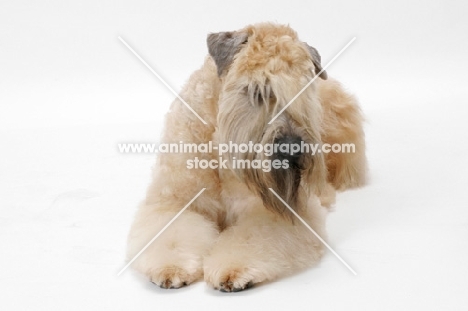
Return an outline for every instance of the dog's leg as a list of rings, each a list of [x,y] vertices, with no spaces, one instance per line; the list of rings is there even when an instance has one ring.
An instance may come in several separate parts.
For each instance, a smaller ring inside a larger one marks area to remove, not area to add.
[[[189,168],[189,161],[196,159],[207,159],[207,153],[182,149],[173,153],[160,153],[154,169],[152,182],[148,189],[146,198],[139,208],[134,222],[129,233],[127,259],[130,260],[170,222],[174,217],[202,188],[207,188],[132,264],[133,268],[144,274],[154,283],[165,288],[177,288],[203,278],[203,258],[214,243],[219,233],[218,218],[222,218],[223,211],[219,203],[219,180],[217,170]],[[204,125],[177,98],[166,116],[165,127],[161,143],[178,143],[182,141],[189,144],[208,144],[214,130],[213,124],[216,120],[219,79],[212,61],[193,74],[181,93],[181,97],[185,98],[190,104],[210,125]]]
[[[366,181],[366,169],[365,144],[363,126],[363,118],[357,101],[351,94],[347,93],[339,83],[332,79],[324,81],[318,81],[318,86],[317,90],[322,104],[323,112],[322,141],[331,145],[338,144],[342,147],[341,152],[331,152],[326,155],[326,163],[328,171],[328,182],[332,184],[336,190],[343,190],[363,186]],[[347,150],[347,148],[352,148],[353,144],[354,150]]]
[[[336,201],[336,191],[334,187],[334,186],[329,183],[327,183],[320,193],[320,197],[319,198],[322,206],[326,207],[330,209],[332,208]]]
[[[205,280],[216,289],[227,292],[243,290],[253,284],[278,278],[313,265],[323,255],[323,244],[297,219],[292,223],[267,210],[262,205],[249,207],[239,214],[236,224],[223,231],[204,263],[204,274]],[[324,232],[326,209],[320,205],[319,200],[315,197],[309,200],[307,211],[300,216],[324,239]]]
[[[132,267],[147,276],[154,283],[164,288],[178,288],[191,283],[201,278],[203,274],[203,258],[218,237],[219,231],[217,220],[220,207],[217,199],[218,195],[217,184],[217,172],[210,170],[190,170],[183,168],[181,164],[189,154],[162,156],[160,165],[155,170],[153,181],[148,190],[146,200],[140,205],[128,237],[128,244],[127,259],[130,260],[170,222],[194,197],[200,191],[202,187],[206,188],[169,226],[162,234],[158,236],[146,250],[132,263]],[[201,185],[199,179],[207,181]]]
[[[204,256],[207,252],[209,247],[214,243],[218,235],[218,229],[216,225],[201,215],[188,209],[183,212],[133,263],[132,267],[149,277],[150,281],[163,288],[178,288],[191,283],[201,278],[203,274],[202,265]],[[128,243],[128,260],[132,259],[176,214],[177,212],[163,211],[156,205],[142,205],[139,209],[134,223],[130,231]]]

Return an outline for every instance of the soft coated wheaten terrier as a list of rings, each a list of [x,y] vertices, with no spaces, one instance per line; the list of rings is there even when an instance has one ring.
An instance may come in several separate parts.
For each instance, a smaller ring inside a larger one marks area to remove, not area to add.
[[[214,146],[231,143],[288,145],[304,143],[311,144],[355,144],[354,153],[285,152],[277,149],[271,154],[230,150],[220,158],[217,152],[173,153],[159,154],[146,198],[140,205],[129,234],[128,247],[128,259],[133,258],[202,188],[207,188],[131,265],[149,278],[152,282],[164,288],[178,288],[203,278],[214,288],[224,291],[239,291],[255,283],[274,279],[313,265],[323,254],[323,245],[268,188],[272,189],[290,206],[324,239],[327,207],[334,203],[335,191],[361,186],[365,181],[366,162],[362,116],[356,100],[322,70],[318,51],[298,38],[296,32],[287,26],[262,22],[237,31],[209,34],[207,40],[209,54],[201,68],[193,73],[180,95],[208,124],[204,124],[177,98],[167,116],[161,143],[186,143],[205,144],[211,141]],[[289,164],[268,170],[257,168],[239,168],[231,163],[240,160],[279,160]],[[228,160],[229,168],[205,169],[187,166],[194,158],[211,161]],[[319,77],[282,113],[269,125],[270,120],[319,72]]]

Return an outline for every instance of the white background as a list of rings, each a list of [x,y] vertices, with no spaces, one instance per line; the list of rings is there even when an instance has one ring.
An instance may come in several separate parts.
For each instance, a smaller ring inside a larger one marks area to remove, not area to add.
[[[237,1],[222,3],[218,1],[2,1],[0,5],[0,203],[0,310],[97,310],[222,309],[250,310],[254,309],[289,310],[298,307],[316,310],[466,310],[468,306],[468,251],[467,156],[468,126],[467,53],[468,5],[463,1],[394,1],[384,4],[374,1]],[[329,243],[359,274],[355,277],[329,252],[317,267],[296,275],[240,293],[224,294],[208,288],[203,282],[178,290],[161,290],[130,270],[117,277],[117,273],[124,265],[125,240],[137,203],[143,198],[154,159],[154,155],[122,155],[117,152],[116,143],[124,141],[157,141],[164,114],[174,97],[116,38],[121,35],[174,89],[179,90],[191,72],[200,67],[207,52],[205,41],[207,33],[236,29],[261,21],[289,23],[302,39],[318,49],[325,65],[352,37],[358,38],[328,70],[329,75],[338,79],[359,98],[367,118],[366,130],[371,181],[367,187],[339,195],[336,209],[328,218]]]

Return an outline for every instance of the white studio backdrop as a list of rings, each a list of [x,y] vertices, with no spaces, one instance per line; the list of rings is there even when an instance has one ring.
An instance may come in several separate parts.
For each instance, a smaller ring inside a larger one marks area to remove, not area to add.
[[[369,92],[393,90],[400,80],[411,87],[402,91],[417,94],[403,94],[418,97],[417,91],[436,91],[440,83],[449,89],[448,97],[463,90],[462,82],[466,76],[466,55],[467,4],[462,1],[395,1],[386,4],[373,1],[240,1],[222,3],[218,1],[166,1],[3,1],[0,12],[0,65],[1,105],[0,128],[44,127],[88,124],[150,122],[158,121],[174,97],[116,38],[122,36],[175,90],[179,90],[192,72],[200,67],[207,52],[205,41],[207,33],[239,29],[250,23],[269,21],[290,24],[298,33],[301,39],[318,48],[325,64],[353,37],[357,40],[329,69],[330,75],[339,78],[354,92],[364,98]],[[381,109],[379,103],[363,100],[364,108]]]
[[[0,1],[0,216],[0,276],[0,310],[130,310],[167,308],[244,309],[286,310],[305,307],[318,310],[464,310],[468,304],[468,258],[467,159],[468,124],[467,51],[468,3],[464,1],[245,1]],[[199,283],[177,291],[161,291],[129,270],[119,277],[115,275],[124,266],[125,240],[138,202],[144,197],[155,155],[123,155],[116,152],[117,142],[152,142],[157,140],[164,116],[175,96],[117,39],[120,35],[177,92],[207,56],[206,35],[211,32],[236,30],[250,24],[265,21],[288,24],[297,31],[300,39],[317,48],[325,65],[352,37],[357,40],[327,69],[329,76],[336,78],[358,97],[367,120],[366,131],[371,183],[365,188],[340,194],[335,211],[328,218],[328,242],[359,274],[355,278],[328,252],[318,267],[288,278],[228,297]]]

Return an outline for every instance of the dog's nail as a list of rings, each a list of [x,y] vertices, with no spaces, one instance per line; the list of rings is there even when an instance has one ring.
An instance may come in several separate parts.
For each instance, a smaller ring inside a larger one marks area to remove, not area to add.
[[[168,279],[164,281],[160,284],[161,289],[162,288],[169,289],[169,288],[173,288],[172,285],[172,281]]]

